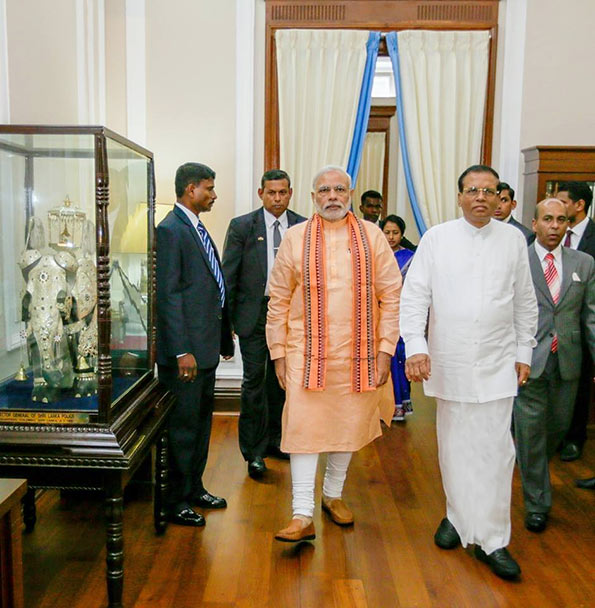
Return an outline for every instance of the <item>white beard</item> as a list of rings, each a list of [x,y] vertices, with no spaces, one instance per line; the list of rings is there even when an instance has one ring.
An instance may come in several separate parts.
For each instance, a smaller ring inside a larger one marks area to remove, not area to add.
[[[315,203],[316,210],[319,215],[324,219],[328,221],[338,221],[344,218],[347,214],[349,210],[348,206],[343,207],[340,209],[325,209],[321,206]]]

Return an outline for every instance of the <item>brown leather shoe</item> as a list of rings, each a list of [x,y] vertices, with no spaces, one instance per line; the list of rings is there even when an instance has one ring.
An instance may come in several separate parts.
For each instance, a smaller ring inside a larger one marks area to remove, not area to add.
[[[315,539],[315,529],[312,521],[308,524],[301,519],[297,518],[293,518],[287,527],[281,530],[275,535],[275,539],[285,542],[296,542]]]
[[[341,498],[332,498],[330,499],[323,496],[322,499],[322,509],[329,513],[330,517],[337,524],[343,526],[352,525],[354,522],[353,514]]]

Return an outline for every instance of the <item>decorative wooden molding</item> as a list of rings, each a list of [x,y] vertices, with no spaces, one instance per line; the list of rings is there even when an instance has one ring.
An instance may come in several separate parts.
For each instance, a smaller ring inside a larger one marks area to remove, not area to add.
[[[491,160],[494,114],[498,14],[499,0],[351,0],[316,2],[309,0],[266,0],[265,115],[265,171],[279,166],[278,82],[276,68],[275,35],[278,29],[365,29],[386,32],[410,29],[449,30],[488,30],[491,36],[490,43],[488,77],[481,161],[489,165]]]
[[[486,4],[474,3],[469,2],[459,3],[434,2],[417,6],[417,18],[421,21],[441,21],[472,22],[476,21],[485,22],[489,22],[492,17],[492,7]]]
[[[79,458],[74,457],[52,456],[0,455],[0,465],[20,466],[69,467],[80,467],[86,469],[94,468],[107,469],[127,469],[129,465],[125,459],[119,458],[110,459],[104,458],[89,458],[87,455]]]
[[[293,2],[291,3],[280,3],[271,7],[271,20],[279,22],[288,21],[305,21],[309,22],[316,21],[326,21],[333,22],[345,20],[346,8],[344,3],[322,4],[298,4]]]

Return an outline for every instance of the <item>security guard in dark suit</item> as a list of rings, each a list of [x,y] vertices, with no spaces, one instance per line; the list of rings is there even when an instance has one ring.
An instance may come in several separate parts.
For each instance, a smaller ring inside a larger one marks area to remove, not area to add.
[[[258,478],[266,471],[264,457],[268,454],[287,458],[279,449],[281,434],[281,417],[285,394],[278,384],[266,343],[265,329],[268,300],[267,283],[277,250],[285,231],[305,218],[287,209],[292,195],[290,179],[287,173],[281,170],[270,170],[263,174],[258,194],[262,202],[262,207],[252,212],[233,219],[228,227],[223,254],[223,271],[226,279],[231,317],[234,331],[239,337],[243,366],[243,374],[239,428],[239,444],[243,457],[248,463],[248,472],[251,477]]]
[[[215,372],[221,355],[229,359],[233,354],[233,339],[228,316],[226,291],[217,250],[198,215],[210,211],[217,197],[214,188],[215,173],[207,166],[196,163],[187,163],[178,168],[175,181],[177,201],[173,209],[157,227],[157,270],[156,274],[157,296],[157,357],[159,378],[178,399],[169,419],[169,477],[168,510],[169,520],[180,525],[200,526],[205,524],[204,517],[193,510],[193,506],[208,508],[225,508],[226,500],[212,495],[203,487],[202,476],[207,462],[214,398]]]

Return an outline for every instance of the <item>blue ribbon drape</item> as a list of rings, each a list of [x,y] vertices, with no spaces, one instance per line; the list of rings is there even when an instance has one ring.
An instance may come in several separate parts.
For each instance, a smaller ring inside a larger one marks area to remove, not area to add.
[[[354,131],[346,172],[351,176],[352,184],[352,188],[355,186],[360,166],[371,107],[371,94],[380,39],[380,32],[371,31],[366,46],[367,52],[367,56],[359,99]]]
[[[419,234],[423,235],[427,229],[419,204],[415,190],[411,172],[404,121],[402,89],[399,62],[398,37],[397,32],[389,32],[385,37],[389,54],[393,68],[396,91],[396,105],[399,133],[400,146],[403,162],[405,178],[407,188],[414,217]]]

